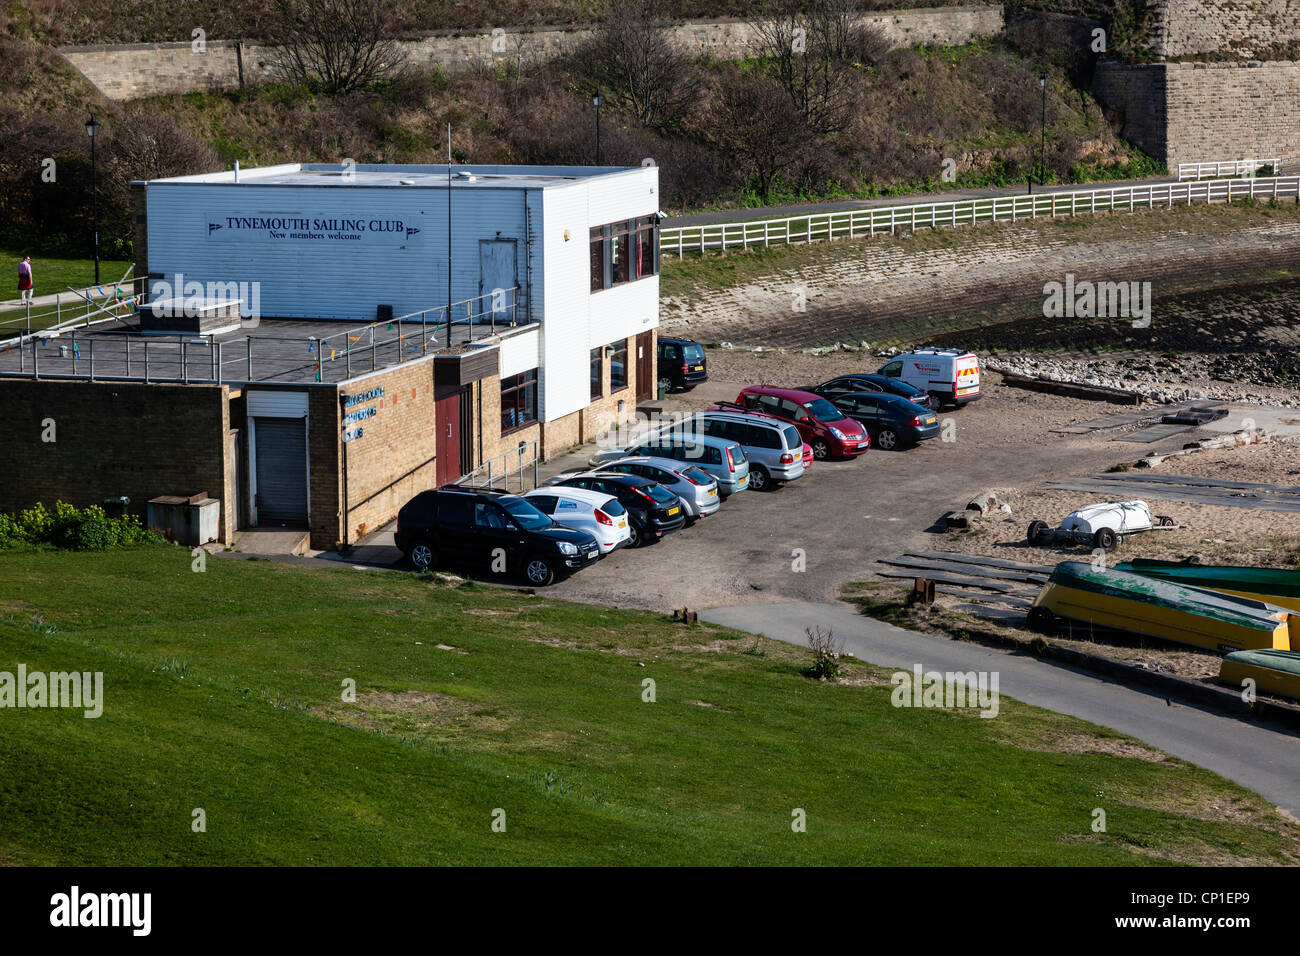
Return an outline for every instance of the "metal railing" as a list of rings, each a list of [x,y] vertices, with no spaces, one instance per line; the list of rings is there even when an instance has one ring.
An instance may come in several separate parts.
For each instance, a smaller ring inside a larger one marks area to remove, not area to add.
[[[1280,174],[1282,163],[1281,157],[1269,159],[1247,159],[1228,161],[1193,163],[1178,163],[1176,169],[1178,181],[1210,178],[1229,178],[1254,176],[1264,169],[1268,169],[1273,176]]]
[[[222,340],[200,334],[140,335],[131,329],[104,329],[99,323],[117,318],[103,309],[101,319],[81,320],[20,335],[11,343],[0,343],[6,352],[18,348],[18,368],[0,371],[0,377],[17,377],[197,384],[211,384],[307,379],[315,383],[338,382],[435,352],[445,344],[448,308],[443,306],[350,328],[324,336],[294,336],[261,334]],[[452,303],[452,328],[468,327],[468,333],[452,340],[455,345],[496,334],[499,329],[516,325],[516,287]],[[54,342],[59,354],[41,357],[41,351]]]
[[[539,469],[538,441],[519,442],[518,447],[486,461],[454,483],[474,488],[492,488],[507,491],[517,491],[520,495],[539,486]]]
[[[124,276],[121,281],[93,287],[90,296],[68,286],[66,291],[55,293],[55,304],[33,307],[30,303],[7,311],[0,319],[0,345],[13,345],[33,335],[55,336],[71,328],[89,326],[95,322],[124,317],[134,313],[141,293],[146,290],[147,279],[139,278],[132,279]]]
[[[1098,189],[924,203],[809,214],[786,218],[665,228],[661,230],[661,254],[703,253],[707,251],[869,237],[919,229],[1073,216],[1101,212],[1254,199],[1275,200],[1300,197],[1300,176],[1287,176],[1177,182]]]

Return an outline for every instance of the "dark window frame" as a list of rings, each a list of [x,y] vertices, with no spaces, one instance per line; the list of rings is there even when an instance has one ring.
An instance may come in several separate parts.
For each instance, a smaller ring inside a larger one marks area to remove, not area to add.
[[[630,387],[629,363],[631,338],[622,340],[621,347],[616,347],[614,343],[610,343],[610,347],[615,347],[611,355],[609,364],[610,396],[626,390]],[[616,386],[614,379],[614,367],[620,352],[623,356],[622,367],[623,382],[621,386]]]
[[[590,290],[593,293],[659,275],[661,266],[659,247],[660,224],[657,216],[650,215],[589,228],[591,251],[589,258]]]
[[[538,397],[538,369],[533,369],[501,379],[501,434],[505,435],[536,424],[539,420]],[[517,402],[508,403],[508,395],[512,398],[521,394],[526,395],[530,390],[532,394],[531,409],[532,418],[519,420],[513,424],[507,424],[507,410],[521,410]]]

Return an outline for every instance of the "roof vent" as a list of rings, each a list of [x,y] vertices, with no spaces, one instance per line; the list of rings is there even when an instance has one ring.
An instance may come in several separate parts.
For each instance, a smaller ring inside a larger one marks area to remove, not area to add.
[[[475,182],[476,178],[474,174],[464,170],[455,173],[455,178],[464,182]]]
[[[400,179],[398,184],[406,186],[415,185],[414,180],[410,179]]]

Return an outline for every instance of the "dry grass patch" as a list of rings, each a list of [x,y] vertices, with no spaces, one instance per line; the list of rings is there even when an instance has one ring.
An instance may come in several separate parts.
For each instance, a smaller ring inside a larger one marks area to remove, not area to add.
[[[509,720],[475,703],[437,692],[409,690],[402,692],[374,691],[358,693],[356,703],[338,702],[311,708],[315,715],[334,722],[358,728],[407,736],[444,736],[447,729],[471,726],[477,730],[501,730],[510,724]]]

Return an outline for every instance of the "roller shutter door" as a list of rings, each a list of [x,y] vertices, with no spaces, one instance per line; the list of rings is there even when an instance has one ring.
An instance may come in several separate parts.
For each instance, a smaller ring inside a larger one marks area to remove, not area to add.
[[[305,524],[308,516],[306,451],[306,421],[302,418],[269,418],[255,417],[256,505],[259,525],[274,522]]]

